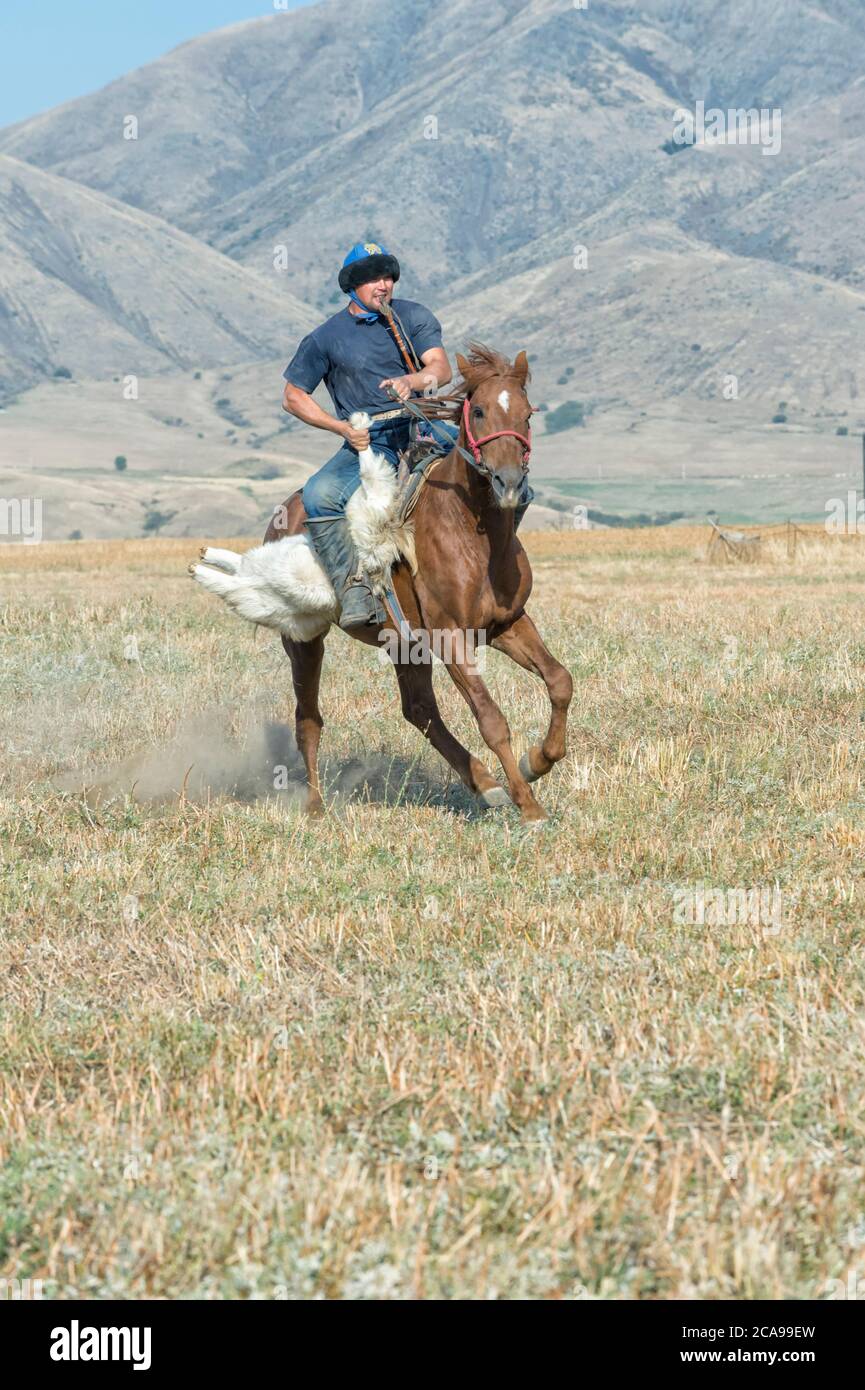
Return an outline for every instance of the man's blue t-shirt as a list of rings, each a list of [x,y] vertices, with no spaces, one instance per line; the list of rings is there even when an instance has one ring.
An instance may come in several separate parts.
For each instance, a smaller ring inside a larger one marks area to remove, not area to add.
[[[383,318],[365,321],[346,307],[306,336],[283,374],[287,382],[310,394],[324,381],[338,418],[347,420],[354,411],[365,411],[372,415],[394,408],[394,400],[378,387],[382,380],[405,375],[407,370],[392,332]],[[409,300],[393,299],[392,304],[420,359],[431,348],[442,346],[442,330],[439,321],[425,306]]]

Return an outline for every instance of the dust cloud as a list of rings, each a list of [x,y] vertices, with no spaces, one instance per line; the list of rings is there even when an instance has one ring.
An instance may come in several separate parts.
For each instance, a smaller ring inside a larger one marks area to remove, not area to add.
[[[248,803],[269,797],[302,806],[306,796],[306,772],[291,727],[252,714],[239,721],[235,711],[211,709],[180,724],[167,744],[144,748],[119,763],[61,774],[52,780],[56,791],[82,796],[91,807],[127,797],[141,805],[169,805],[183,800],[201,804],[220,796]],[[430,777],[415,761],[383,754],[341,759],[319,757],[324,799],[440,805],[453,804],[456,789]]]

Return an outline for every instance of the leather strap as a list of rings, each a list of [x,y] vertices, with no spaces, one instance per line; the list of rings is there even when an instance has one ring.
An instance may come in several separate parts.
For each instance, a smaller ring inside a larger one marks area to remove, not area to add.
[[[413,374],[421,369],[412,345],[412,355],[414,364],[408,353],[403,335],[404,331],[401,322],[390,304],[386,304],[379,312],[383,315],[395,340],[409,375]]]
[[[400,408],[374,415],[370,417],[371,424],[371,428],[375,426],[378,422],[401,417],[407,414],[405,408]]]

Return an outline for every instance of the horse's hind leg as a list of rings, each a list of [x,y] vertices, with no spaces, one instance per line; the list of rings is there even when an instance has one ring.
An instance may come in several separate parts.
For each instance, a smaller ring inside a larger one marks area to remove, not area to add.
[[[283,645],[291,661],[293,685],[297,701],[295,713],[296,742],[303,758],[307,776],[308,794],[305,808],[308,814],[322,814],[323,808],[318,770],[318,752],[323,722],[318,701],[321,671],[324,653],[324,636],[305,642],[296,642],[283,635]]]
[[[491,645],[505,653],[520,666],[538,675],[544,680],[551,704],[551,717],[548,731],[542,743],[533,746],[520,758],[519,768],[527,781],[532,782],[547,774],[555,763],[564,757],[566,750],[566,729],[568,710],[573,691],[573,682],[570,673],[551,654],[542,640],[531,618],[524,612],[512,625],[493,639]]]
[[[481,762],[470,753],[452,734],[442,719],[433,688],[431,662],[425,662],[418,664],[396,664],[396,671],[399,684],[403,713],[406,719],[418,728],[434,747],[456,771],[465,785],[488,806],[496,806],[507,802],[507,794]]]

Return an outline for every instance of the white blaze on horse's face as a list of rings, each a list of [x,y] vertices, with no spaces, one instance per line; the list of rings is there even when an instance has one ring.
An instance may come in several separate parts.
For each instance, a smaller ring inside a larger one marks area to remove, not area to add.
[[[472,426],[476,438],[482,440],[488,436],[504,435],[499,438],[491,437],[483,447],[483,461],[493,476],[492,492],[497,505],[504,510],[512,510],[517,506],[523,475],[521,452],[516,449],[517,441],[512,436],[520,423],[511,420],[512,391],[504,387],[494,397],[491,392],[484,402],[486,409],[478,402],[478,409],[482,412],[481,419]],[[504,418],[497,422],[494,418],[493,400]],[[519,413],[518,400],[513,409]],[[529,407],[526,401],[526,411],[528,415]]]

